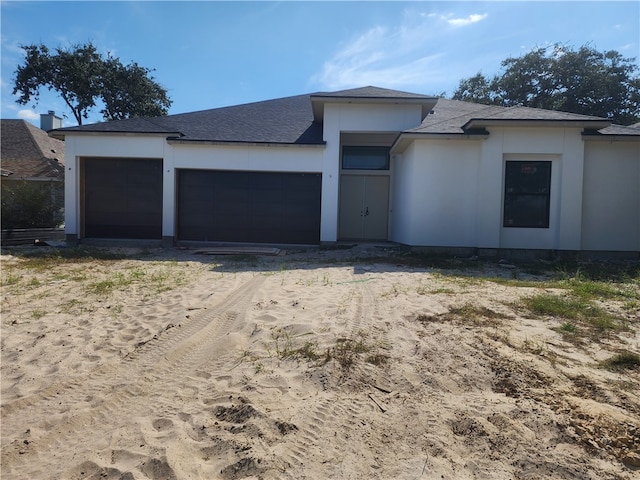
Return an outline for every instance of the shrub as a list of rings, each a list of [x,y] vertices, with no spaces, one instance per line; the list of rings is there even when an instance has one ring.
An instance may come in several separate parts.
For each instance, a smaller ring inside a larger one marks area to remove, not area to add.
[[[2,182],[1,207],[1,229],[34,228],[42,227],[46,228],[57,227],[63,223],[63,186],[56,182],[41,182],[20,180]]]

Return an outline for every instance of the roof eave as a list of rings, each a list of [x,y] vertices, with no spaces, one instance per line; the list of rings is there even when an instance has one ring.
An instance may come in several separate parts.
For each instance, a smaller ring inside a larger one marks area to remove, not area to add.
[[[171,138],[167,138],[167,143],[173,145],[203,145],[226,146],[273,147],[288,147],[311,148],[326,148],[326,142],[316,144],[308,143],[275,142],[238,141],[209,140],[203,139],[193,139]]]
[[[142,131],[138,132],[124,131],[91,130],[59,130],[52,130],[48,132],[49,136],[60,140],[64,140],[66,136],[77,135],[95,136],[99,135],[102,136],[106,135],[111,136],[156,136],[165,138],[173,136],[178,137],[184,135],[180,132],[171,131],[165,132],[146,132]]]
[[[596,119],[590,120],[586,119],[582,120],[556,119],[494,119],[472,118],[462,126],[464,130],[489,127],[511,127],[515,126],[520,127],[566,127],[579,128],[598,129],[605,128],[611,125],[611,121]]]
[[[640,142],[640,132],[638,135],[626,134],[603,134],[598,132],[584,131],[582,134],[582,139],[585,141],[610,142]]]

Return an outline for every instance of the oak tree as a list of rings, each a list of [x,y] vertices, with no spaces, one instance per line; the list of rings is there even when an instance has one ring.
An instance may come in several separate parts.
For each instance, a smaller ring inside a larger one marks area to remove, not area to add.
[[[101,104],[101,112],[105,120],[132,118],[133,117],[166,115],[171,104],[166,89],[157,83],[150,74],[152,70],[140,66],[136,63],[125,65],[117,58],[109,54],[105,58],[90,41],[88,44],[75,45],[69,49],[56,48],[53,52],[44,44],[21,46],[25,53],[25,63],[18,66],[15,75],[13,94],[20,94],[17,103],[25,105],[31,102],[38,103],[41,88],[45,87],[59,94],[72,112],[78,124],[82,125],[83,119],[87,119],[91,110]]]
[[[635,58],[625,58],[615,50],[600,52],[587,45],[575,50],[560,44],[547,47],[539,47],[520,57],[510,57],[502,61],[503,72],[488,79],[481,73],[461,81],[452,98],[459,100],[496,105],[509,106],[520,105],[609,118],[615,123],[625,125],[640,121],[640,79]]]

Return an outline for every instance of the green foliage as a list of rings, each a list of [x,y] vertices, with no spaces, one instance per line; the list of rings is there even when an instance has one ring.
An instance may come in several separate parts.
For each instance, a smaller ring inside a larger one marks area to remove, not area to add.
[[[495,105],[510,106],[519,105],[609,118],[615,123],[625,125],[632,124],[640,120],[640,78],[636,74],[638,68],[634,58],[624,58],[616,51],[599,52],[586,44],[577,50],[559,44],[547,47],[539,47],[520,57],[509,57],[502,62],[503,73],[487,79],[482,73],[461,81],[452,99]]]
[[[579,321],[597,330],[617,330],[622,328],[616,317],[609,313],[589,298],[571,296],[563,296],[547,293],[542,293],[523,299],[523,305],[531,312],[538,315],[544,315],[569,320]]]
[[[63,203],[62,186],[55,182],[39,182],[22,180],[2,182],[1,209],[1,219],[2,229],[35,228],[50,228],[59,226],[63,221]]]
[[[123,65],[119,59],[110,55],[105,58],[91,42],[83,45],[75,45],[69,50],[58,48],[53,52],[43,44],[22,46],[25,53],[25,63],[17,67],[13,94],[20,94],[17,103],[24,105],[30,102],[38,103],[40,89],[46,87],[59,93],[72,112],[79,125],[87,118],[91,109],[96,106],[96,101],[101,101],[105,107],[100,111],[106,120],[146,116],[166,115],[171,102],[167,95],[167,91],[150,77],[151,70],[134,63]]]

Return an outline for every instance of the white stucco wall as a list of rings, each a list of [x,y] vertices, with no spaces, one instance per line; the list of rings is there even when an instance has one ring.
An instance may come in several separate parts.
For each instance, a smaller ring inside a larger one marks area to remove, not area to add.
[[[582,225],[582,248],[587,250],[640,251],[640,142],[611,142],[586,140],[585,145],[584,190]]]
[[[158,158],[163,160],[163,208],[162,235],[166,237],[175,236],[176,199],[176,170],[181,168],[260,171],[322,172],[323,147],[288,147],[203,145],[169,144],[163,136],[121,135],[71,135],[65,137],[65,226],[66,234],[78,236],[81,232],[80,171],[80,159],[84,157],[145,158]]]
[[[398,132],[419,126],[422,119],[420,105],[373,104],[365,104],[329,103],[324,106],[323,137],[326,143],[322,161],[322,201],[321,224],[321,242],[335,242],[338,237],[338,216],[340,157],[340,132],[347,132],[351,133],[360,132],[372,133],[379,132]]]
[[[80,236],[81,226],[80,210],[81,206],[80,197],[81,193],[80,182],[80,158],[85,157],[116,157],[139,158],[152,158],[163,159],[168,156],[169,148],[163,136],[149,136],[145,137],[129,135],[80,135],[66,134],[65,139],[65,234],[72,236]],[[163,209],[163,219],[167,213]],[[164,170],[166,175],[166,164]]]
[[[584,148],[580,128],[554,128],[548,127],[526,128],[489,128],[490,136],[484,146],[483,159],[487,163],[492,163],[494,179],[489,179],[491,173],[483,168],[484,183],[478,189],[483,193],[484,201],[478,201],[479,218],[483,219],[478,232],[486,239],[491,238],[493,245],[502,248],[580,250],[580,237],[582,218],[582,187]],[[504,165],[507,160],[539,160],[552,162],[549,228],[511,228],[502,226],[504,187]],[[485,156],[490,150],[491,158]],[[496,233],[499,240],[496,244]],[[485,245],[490,248],[491,243]]]
[[[417,140],[399,157],[394,159],[391,234],[391,240],[404,244],[420,246],[436,246],[467,247],[476,245],[476,220],[475,203],[477,195],[479,166],[480,162],[480,141],[436,140]]]
[[[560,249],[579,250],[581,243],[582,213],[582,186],[584,149],[580,128],[532,128],[497,127],[489,129],[489,137],[482,140],[455,139],[441,140],[433,137],[427,140],[417,140],[396,158],[394,165],[393,213],[390,238],[397,242],[418,246],[460,246],[486,248]],[[550,227],[545,229],[503,227],[504,177],[505,162],[511,160],[539,160],[552,162],[550,205]]]

